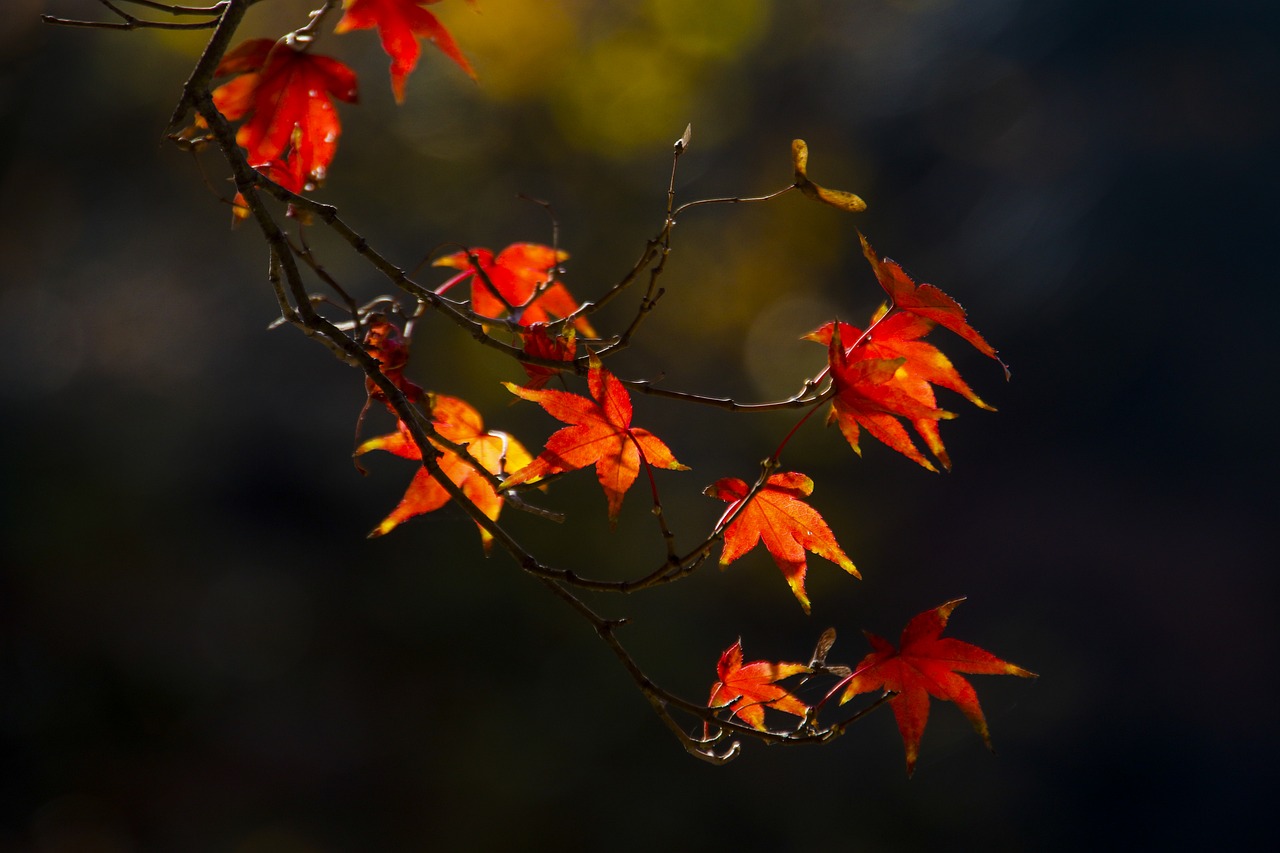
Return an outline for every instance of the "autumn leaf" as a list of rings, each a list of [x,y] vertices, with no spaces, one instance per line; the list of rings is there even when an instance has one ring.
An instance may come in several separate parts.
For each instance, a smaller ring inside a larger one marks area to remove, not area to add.
[[[441,294],[460,282],[471,278],[471,307],[473,312],[481,317],[502,318],[511,309],[515,310],[520,324],[528,326],[571,315],[579,306],[562,282],[555,281],[534,298],[536,291],[548,282],[555,267],[569,257],[568,253],[544,245],[531,243],[517,243],[508,246],[495,257],[491,250],[484,248],[472,248],[437,259],[433,265],[451,267],[462,271],[439,286],[435,292]],[[574,328],[581,334],[594,337],[595,331],[583,316],[574,321]]]
[[[615,523],[625,494],[636,480],[642,460],[653,467],[675,470],[689,470],[680,464],[662,441],[647,430],[631,426],[632,408],[629,393],[613,374],[603,368],[594,352],[590,358],[588,377],[590,398],[558,390],[522,388],[512,383],[503,383],[512,394],[539,404],[552,416],[571,425],[558,430],[547,440],[544,451],[528,466],[517,470],[500,485],[504,489],[551,475],[595,465],[597,476],[606,496],[610,521]]]
[[[741,644],[739,640],[721,654],[717,667],[718,681],[713,685],[708,702],[708,708],[727,708],[732,716],[736,716],[755,729],[765,731],[764,711],[766,707],[803,718],[807,716],[810,708],[775,682],[810,671],[809,667],[799,663],[776,663],[764,661],[754,661],[744,665]]]
[[[979,398],[958,373],[948,358],[933,346],[920,340],[936,326],[934,321],[912,313],[896,312],[887,315],[884,307],[871,318],[872,333],[864,339],[862,329],[840,322],[837,335],[835,323],[828,323],[803,337],[828,346],[831,373],[836,392],[828,422],[837,421],[844,436],[859,454],[860,429],[866,429],[873,437],[931,471],[937,469],[922,455],[899,419],[907,420],[946,469],[952,466],[938,429],[938,420],[954,418],[954,414],[938,408],[933,384],[957,392],[982,409],[995,410]],[[841,345],[837,346],[832,335],[838,336]]]
[[[908,776],[914,772],[920,741],[927,722],[930,696],[955,703],[991,750],[989,731],[974,688],[960,673],[1012,675],[1035,678],[1035,674],[1005,661],[974,645],[940,635],[961,597],[913,617],[902,632],[899,649],[875,634],[864,632],[873,649],[856,667],[841,696],[841,704],[862,693],[878,690],[896,693],[889,701],[904,743]]]
[[[508,469],[527,467],[532,458],[526,449],[514,438],[504,433],[485,430],[482,418],[474,408],[461,399],[435,394],[430,396],[432,425],[442,438],[466,448],[468,454],[490,473],[501,478]],[[408,519],[440,508],[452,499],[444,487],[423,467],[419,468],[397,507],[368,535],[372,538],[384,535]],[[484,476],[452,450],[436,444],[441,453],[437,461],[444,474],[489,518],[497,521],[504,500]],[[356,449],[357,456],[375,450],[383,450],[406,459],[421,460],[421,453],[401,421],[396,432],[368,440]],[[482,543],[487,553],[491,545],[492,535],[480,527]]]
[[[866,204],[859,196],[845,191],[828,189],[813,182],[807,175],[808,157],[808,148],[805,140],[795,139],[792,143],[792,157],[795,186],[806,196],[847,212],[863,212],[866,208]]]
[[[403,102],[406,79],[416,66],[420,53],[419,36],[431,42],[474,80],[476,74],[449,32],[432,13],[421,6],[434,4],[440,0],[344,0],[345,13],[336,26],[334,32],[340,34],[359,29],[377,28],[383,48],[391,58],[390,73],[392,90],[397,102]]]
[[[997,361],[1004,369],[1007,379],[1009,372],[1008,367],[998,357],[996,350],[975,330],[968,324],[965,311],[954,299],[933,285],[925,283],[917,285],[902,269],[900,265],[886,258],[880,258],[864,235],[859,234],[864,256],[871,265],[879,283],[889,296],[895,308],[928,319],[958,334],[985,355]]]
[[[812,494],[813,481],[801,473],[787,472],[772,475],[747,505],[725,529],[720,565],[725,567],[763,541],[803,609],[808,613],[811,605],[805,589],[805,578],[807,570],[806,550],[830,560],[855,577],[861,577],[854,565],[840,548],[827,524],[819,513],[801,499]],[[731,502],[717,527],[733,514],[749,493],[749,486],[738,478],[723,478],[707,488],[704,494]]]
[[[528,331],[521,333],[524,352],[531,356],[570,363],[574,360],[576,351],[576,329],[570,328],[560,335],[553,338],[549,335],[546,324],[536,323],[529,327]],[[535,364],[522,363],[523,368],[531,380],[524,385],[525,389],[541,389],[559,370]]]
[[[332,99],[355,103],[358,99],[356,75],[350,68],[333,58],[292,48],[287,44],[266,39],[252,39],[229,51],[215,70],[215,76],[238,75],[212,92],[213,104],[229,122],[245,120],[236,133],[236,143],[245,149],[248,164],[291,192],[300,193],[321,184],[336,153],[341,127]],[[238,218],[249,214],[239,195],[234,205]]]
[[[424,394],[423,389],[404,376],[409,356],[409,345],[398,328],[384,314],[372,314],[365,321],[366,330],[363,343],[367,354],[378,361],[382,372],[387,379],[404,393],[409,402],[417,402]],[[369,399],[386,402],[385,393],[370,379],[366,377],[366,389]]]

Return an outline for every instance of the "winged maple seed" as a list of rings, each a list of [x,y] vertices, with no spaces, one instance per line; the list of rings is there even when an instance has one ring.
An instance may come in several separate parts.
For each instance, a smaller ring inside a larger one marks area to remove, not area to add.
[[[461,399],[433,394],[430,398],[432,425],[442,438],[466,448],[468,454],[493,475],[500,477],[509,469],[528,466],[533,457],[516,439],[504,433],[485,430],[482,418],[474,408]],[[368,535],[372,538],[386,534],[409,518],[441,508],[451,499],[447,491],[425,468],[419,467],[398,506]],[[437,445],[440,468],[489,519],[497,521],[504,500],[484,476],[452,450]],[[401,421],[396,432],[368,440],[356,448],[356,456],[374,450],[383,450],[406,459],[421,460],[421,452]],[[487,553],[492,543],[492,535],[480,527],[482,543]]]
[[[551,475],[595,465],[597,476],[606,496],[610,521],[615,523],[625,494],[636,480],[642,461],[649,466],[673,470],[689,470],[680,464],[662,441],[647,430],[631,426],[632,406],[629,393],[617,378],[603,367],[598,357],[593,352],[590,357],[588,379],[590,398],[558,390],[524,388],[508,382],[504,386],[516,396],[538,403],[551,415],[571,425],[559,430],[549,438],[542,453],[526,467],[517,470],[500,485],[503,490]]]
[[[569,316],[580,307],[563,283],[555,281],[534,298],[537,291],[548,282],[555,267],[569,257],[568,253],[545,245],[530,243],[518,243],[507,246],[496,256],[488,248],[472,248],[437,259],[433,265],[452,267],[463,271],[438,286],[435,292],[441,294],[460,282],[471,278],[471,309],[477,316],[499,319],[515,309],[520,324],[527,326]],[[584,317],[578,317],[572,325],[581,334],[594,337],[595,331]]]
[[[439,0],[344,0],[345,13],[336,26],[335,33],[340,34],[359,29],[377,28],[383,48],[391,58],[390,73],[392,90],[397,102],[403,102],[405,84],[408,76],[415,68],[420,55],[420,46],[416,37],[422,37],[431,42],[474,80],[476,74],[450,33],[439,21],[436,16],[422,7],[439,2]]]
[[[957,673],[1010,675],[1035,678],[1036,674],[1005,661],[978,647],[952,638],[939,638],[952,612],[964,598],[959,598],[913,617],[902,632],[899,649],[875,634],[864,632],[874,651],[863,658],[845,686],[840,700],[841,704],[862,693],[880,689],[897,694],[889,701],[904,743],[908,776],[913,773],[928,715],[930,696],[956,703],[990,750],[991,744],[988,728],[975,691],[971,684]]]
[[[228,121],[245,120],[236,133],[236,142],[245,149],[248,164],[293,193],[301,193],[323,182],[337,149],[341,128],[332,98],[356,104],[358,96],[355,72],[334,58],[296,49],[283,41],[252,38],[226,54],[215,71],[215,76],[238,75],[212,92],[213,104]],[[249,215],[242,198],[238,195],[233,208],[238,219]]]
[[[859,196],[845,191],[828,189],[817,184],[807,177],[808,149],[806,142],[800,138],[792,141],[792,158],[794,174],[794,184],[806,196],[848,212],[863,212],[866,208],[866,204]]]
[[[801,499],[812,494],[813,482],[808,476],[794,472],[773,474],[725,529],[720,565],[724,567],[752,549],[762,540],[806,613],[810,612],[810,602],[805,589],[805,578],[807,570],[806,550],[830,560],[855,577],[861,577],[854,565],[838,545],[830,529],[820,514]],[[717,528],[737,510],[750,491],[746,482],[736,478],[723,478],[706,488],[705,494],[730,502]]]
[[[810,708],[776,682],[795,675],[810,672],[809,666],[797,663],[776,663],[761,660],[743,664],[743,653],[740,639],[722,653],[717,664],[717,682],[712,686],[708,706],[713,709],[726,708],[729,712],[757,730],[767,730],[764,723],[765,707],[803,718],[808,715]]]

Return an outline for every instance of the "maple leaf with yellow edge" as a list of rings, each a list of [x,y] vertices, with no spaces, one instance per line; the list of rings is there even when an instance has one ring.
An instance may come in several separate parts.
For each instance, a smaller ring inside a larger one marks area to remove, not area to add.
[[[862,330],[847,323],[828,323],[803,337],[828,346],[831,374],[837,392],[827,422],[838,422],[843,435],[860,455],[860,429],[866,429],[872,436],[926,468],[936,472],[936,468],[920,453],[899,418],[907,420],[946,469],[952,466],[939,432],[938,421],[956,416],[938,407],[932,385],[954,390],[982,409],[995,410],[980,399],[960,376],[948,358],[935,347],[920,340],[936,326],[935,321],[915,314],[900,311],[887,316],[883,307],[871,318],[872,333],[864,338]]]
[[[743,652],[740,639],[722,653],[717,664],[718,681],[712,686],[708,706],[713,709],[727,708],[732,716],[736,716],[757,730],[766,730],[764,723],[764,711],[766,707],[803,718],[809,713],[810,708],[776,682],[792,676],[812,671],[808,666],[796,663],[776,663],[761,660],[743,664]]]
[[[763,541],[803,609],[808,613],[811,605],[805,589],[807,566],[805,551],[809,551],[830,560],[855,577],[861,576],[852,562],[838,545],[830,529],[820,514],[801,499],[812,494],[813,481],[805,475],[793,471],[771,475],[746,506],[725,528],[720,565],[725,567]],[[731,502],[717,527],[735,512],[749,493],[749,486],[738,478],[722,478],[707,488],[704,494]]]
[[[869,632],[864,632],[874,651],[861,661],[850,676],[840,700],[841,704],[862,693],[878,690],[896,693],[889,701],[904,743],[908,776],[913,773],[918,757],[920,741],[927,722],[930,696],[955,703],[982,738],[988,749],[992,748],[987,724],[973,686],[958,673],[1011,675],[1035,678],[1036,674],[1005,661],[978,647],[956,639],[939,637],[953,610],[964,598],[959,598],[913,617],[903,631],[898,650],[889,641]]]
[[[397,102],[403,102],[405,85],[408,75],[416,66],[420,53],[419,37],[429,40],[474,80],[477,76],[452,36],[435,15],[421,6],[434,4],[440,0],[344,0],[345,13],[336,26],[334,32],[340,34],[353,30],[377,27],[383,48],[391,58],[390,73],[392,90]]]
[[[432,424],[442,438],[465,447],[469,455],[491,474],[500,477],[508,470],[527,466],[533,457],[516,439],[504,433],[485,430],[480,414],[463,400],[442,395],[430,395]],[[409,518],[441,508],[452,498],[444,487],[424,468],[420,467],[396,508],[369,534],[370,538],[384,535]],[[437,445],[441,453],[438,462],[443,473],[490,519],[496,521],[504,501],[488,480],[454,451]],[[373,450],[383,450],[403,458],[421,460],[420,450],[400,421],[397,432],[371,439],[360,445],[355,452],[360,455]],[[492,543],[492,534],[480,527],[482,543],[487,553]]]
[[[632,406],[629,394],[620,381],[602,366],[600,359],[592,352],[589,364],[588,385],[591,398],[558,390],[524,388],[508,382],[504,386],[516,396],[538,403],[552,416],[571,425],[559,430],[548,439],[542,453],[526,467],[517,470],[500,485],[502,489],[537,480],[547,476],[595,465],[597,476],[607,499],[609,520],[615,522],[625,495],[637,477],[642,461],[653,467],[675,470],[689,470],[678,462],[663,441],[645,429],[631,426]]]
[[[471,310],[480,317],[501,318],[512,309],[517,310],[520,325],[530,326],[569,316],[580,307],[563,283],[558,281],[547,284],[555,267],[569,257],[568,253],[548,246],[532,243],[517,243],[508,246],[496,255],[488,248],[472,248],[437,259],[433,264],[463,270],[436,288],[436,294],[442,294],[455,285],[471,278]],[[584,316],[574,320],[575,331],[588,336],[595,336],[595,332]]]

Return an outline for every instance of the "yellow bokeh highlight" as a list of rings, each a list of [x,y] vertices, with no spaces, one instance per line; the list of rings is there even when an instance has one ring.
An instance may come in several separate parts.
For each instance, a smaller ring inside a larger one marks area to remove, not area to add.
[[[483,0],[473,5],[460,2],[434,5],[431,10],[450,31],[466,56],[476,69],[485,96],[500,100],[514,100],[544,95],[572,62],[580,44],[574,4],[539,0]]]

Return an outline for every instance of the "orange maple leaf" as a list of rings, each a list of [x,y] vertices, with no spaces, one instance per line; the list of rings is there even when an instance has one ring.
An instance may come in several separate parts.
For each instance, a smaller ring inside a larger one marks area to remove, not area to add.
[[[919,744],[927,721],[930,696],[955,703],[990,750],[991,744],[988,728],[975,691],[971,684],[957,673],[1014,675],[1035,678],[1036,674],[1004,661],[979,647],[951,638],[939,638],[951,613],[964,598],[959,598],[913,617],[902,632],[899,649],[875,634],[864,632],[874,651],[861,661],[845,686],[840,702],[844,703],[858,694],[880,689],[898,694],[889,700],[904,743],[908,776],[913,773],[919,752]]]
[[[933,384],[959,393],[981,408],[995,410],[980,399],[960,376],[948,358],[933,346],[920,340],[935,327],[935,321],[912,313],[896,312],[886,317],[883,306],[871,319],[872,333],[864,339],[862,330],[847,323],[828,323],[803,338],[827,345],[836,396],[827,422],[835,421],[854,450],[860,454],[860,428],[865,428],[872,436],[931,471],[937,470],[918,450],[899,418],[909,421],[934,456],[949,470],[952,466],[939,432],[938,421],[956,416],[937,407]]]
[[[998,357],[996,350],[975,330],[968,324],[965,311],[953,298],[935,286],[926,283],[916,284],[902,269],[900,265],[887,258],[881,259],[874,250],[865,236],[859,233],[864,256],[871,265],[879,283],[892,300],[895,308],[933,321],[959,335],[984,354],[1000,363],[1008,378],[1008,367]]]
[[[855,577],[861,577],[854,565],[838,545],[830,529],[820,514],[801,499],[812,494],[813,482],[809,477],[793,471],[771,475],[764,485],[725,530],[720,565],[725,566],[752,549],[762,540],[806,613],[811,609],[805,588],[806,550],[830,560]],[[731,502],[717,526],[736,511],[749,492],[748,484],[738,478],[723,478],[707,488],[705,494]]]
[[[556,281],[535,297],[535,293],[549,281],[552,269],[569,257],[568,253],[544,245],[531,243],[517,243],[508,246],[495,257],[491,250],[484,248],[472,248],[437,259],[433,265],[452,267],[463,271],[438,286],[435,292],[440,295],[459,282],[471,278],[471,307],[473,312],[481,317],[499,318],[508,313],[508,306],[515,311],[520,323],[527,326],[569,316],[580,307],[562,282]],[[583,316],[574,321],[574,328],[581,334],[595,337],[595,331]]]
[[[492,474],[501,477],[508,470],[527,466],[533,457],[516,439],[504,433],[485,430],[481,415],[462,399],[433,394],[430,398],[433,428],[446,440],[466,447],[467,453]],[[420,467],[396,508],[368,535],[372,538],[386,534],[409,518],[439,509],[452,499],[447,491],[425,468]],[[504,501],[491,483],[456,453],[437,445],[440,451],[439,464],[442,470],[487,517],[496,521]],[[356,456],[374,450],[384,450],[403,458],[421,460],[421,453],[401,421],[396,432],[368,440],[357,448]],[[487,553],[492,543],[492,535],[480,527],[482,543]]]
[[[615,522],[625,494],[637,477],[642,460],[650,466],[672,470],[689,470],[680,464],[662,441],[647,430],[631,426],[632,406],[629,393],[613,374],[603,368],[598,357],[592,352],[589,365],[588,382],[591,399],[575,394],[549,389],[529,389],[507,382],[504,387],[517,396],[538,403],[551,415],[571,425],[559,430],[548,439],[542,453],[528,466],[517,470],[500,485],[504,489],[551,475],[595,465],[597,476],[607,498],[609,520]]]
[[[377,27],[384,51],[391,57],[390,72],[392,89],[397,102],[403,102],[406,78],[416,66],[420,53],[417,37],[423,37],[431,42],[474,80],[476,74],[449,32],[432,13],[420,7],[438,2],[440,0],[344,0],[345,13],[335,27],[335,33],[340,34],[353,30]]]
[[[287,44],[264,38],[246,41],[227,53],[215,71],[215,76],[238,75],[212,92],[214,106],[230,121],[246,120],[237,131],[236,142],[246,150],[247,163],[290,191],[299,193],[323,182],[336,152],[341,128],[332,98],[356,104],[358,98],[356,73],[334,58],[292,48]],[[235,211],[241,219],[249,213],[238,196]]]
[[[764,723],[764,711],[766,707],[803,718],[809,713],[810,708],[775,682],[791,676],[812,671],[807,665],[796,663],[777,663],[765,661],[754,661],[744,665],[740,639],[722,653],[717,664],[718,681],[712,686],[708,704],[708,708],[727,708],[732,716],[736,716],[757,730],[766,730]]]

